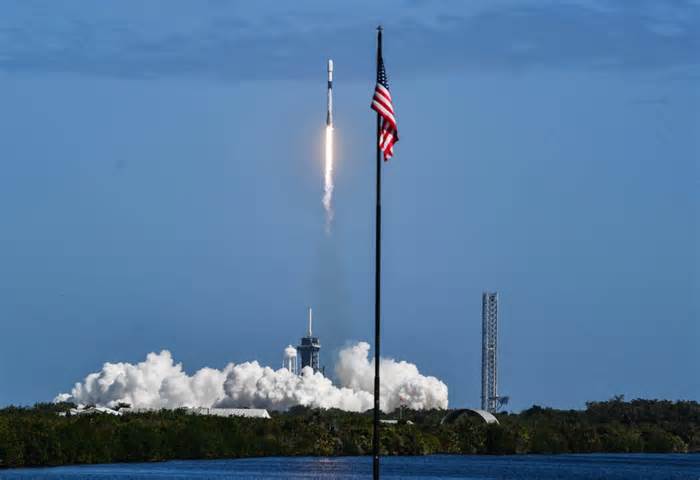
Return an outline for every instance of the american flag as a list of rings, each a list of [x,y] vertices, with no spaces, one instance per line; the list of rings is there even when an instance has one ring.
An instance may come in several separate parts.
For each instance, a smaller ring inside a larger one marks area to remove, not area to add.
[[[393,155],[393,146],[399,140],[396,120],[387,78],[382,57],[380,56],[378,62],[377,77],[377,81],[372,101],[371,108],[377,112],[381,119],[378,143],[380,148],[383,152],[385,161],[388,161]]]

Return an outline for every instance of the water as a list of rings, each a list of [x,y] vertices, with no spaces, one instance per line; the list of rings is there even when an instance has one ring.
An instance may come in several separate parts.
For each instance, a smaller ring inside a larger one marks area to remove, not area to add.
[[[419,480],[438,479],[462,479],[479,480],[483,479],[544,480],[556,479],[577,480],[631,480],[700,480],[700,455],[615,455],[510,456],[458,456],[390,457],[382,459],[382,478]],[[158,463],[120,464],[29,469],[0,470],[0,480],[144,480],[167,479],[221,480],[228,479],[337,479],[350,480],[371,478],[371,459],[367,457],[341,457],[329,458],[303,457],[287,458],[274,457],[268,458],[229,460],[175,461]]]

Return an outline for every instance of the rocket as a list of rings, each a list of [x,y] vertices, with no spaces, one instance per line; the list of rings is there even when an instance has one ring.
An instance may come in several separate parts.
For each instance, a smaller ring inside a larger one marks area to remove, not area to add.
[[[333,144],[333,100],[332,96],[333,74],[333,61],[328,58],[327,65],[327,112],[325,134],[325,147],[324,151],[325,155],[324,170],[324,191],[322,201],[326,215],[326,233],[330,235],[333,216],[333,204],[332,199],[334,186],[333,183],[333,155],[334,151]]]
[[[327,66],[328,81],[327,88],[327,115],[326,126],[333,127],[333,102],[332,95],[333,73],[333,60],[329,58]]]

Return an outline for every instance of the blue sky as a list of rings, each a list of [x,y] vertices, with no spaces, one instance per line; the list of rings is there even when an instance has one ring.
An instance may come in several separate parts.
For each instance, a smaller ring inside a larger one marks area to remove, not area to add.
[[[0,405],[48,400],[108,361],[139,361],[150,351],[169,348],[188,371],[256,358],[269,365],[280,365],[283,347],[303,334],[306,305],[315,305],[325,365],[332,366],[333,352],[352,340],[371,340],[373,320],[373,116],[368,107],[374,79],[374,26],[385,25],[385,58],[402,134],[395,157],[384,171],[384,354],[410,361],[449,384],[451,406],[478,405],[480,378],[480,294],[485,289],[501,293],[500,391],[511,396],[515,410],[538,404],[573,408],[620,393],[632,397],[700,399],[698,246],[700,129],[700,1],[513,1],[261,2],[210,2],[5,2],[0,20],[0,219]],[[330,239],[323,231],[321,159],[325,102],[325,58],[336,62],[336,222]]]

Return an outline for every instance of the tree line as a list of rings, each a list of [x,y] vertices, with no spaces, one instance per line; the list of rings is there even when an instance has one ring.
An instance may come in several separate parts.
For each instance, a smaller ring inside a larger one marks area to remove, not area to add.
[[[368,455],[371,451],[372,427],[371,412],[357,413],[296,407],[286,412],[271,412],[272,419],[232,418],[193,415],[181,410],[166,410],[139,414],[58,416],[75,405],[60,403],[56,404],[38,404],[32,407],[8,407],[0,410],[0,467],[44,466],[185,459],[238,458],[256,456],[300,456]],[[381,430],[382,455],[471,454],[537,454],[618,452],[700,452],[700,404],[693,401],[634,400],[627,402],[620,396],[607,401],[587,403],[585,410],[560,410],[535,406],[518,413],[497,414],[500,424],[487,425],[477,416],[461,415],[452,424],[441,423],[447,412],[438,410],[424,411],[404,411],[397,424],[383,424]],[[396,418],[396,413],[384,418]]]

